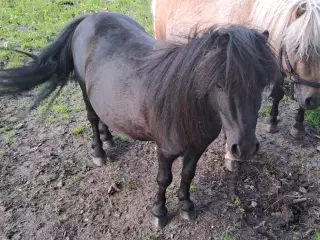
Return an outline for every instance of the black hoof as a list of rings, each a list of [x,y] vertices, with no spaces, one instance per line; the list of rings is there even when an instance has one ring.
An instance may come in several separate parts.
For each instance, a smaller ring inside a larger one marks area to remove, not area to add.
[[[279,131],[278,125],[270,124],[268,124],[267,128],[267,132],[270,133],[275,133]]]
[[[91,155],[92,160],[94,164],[100,167],[105,165],[106,163],[106,156],[102,157],[96,157]]]
[[[181,209],[180,210],[180,214],[181,218],[187,221],[192,221],[196,219],[196,212],[194,208],[188,211],[185,211]]]
[[[167,225],[168,221],[169,220],[167,215],[161,216],[156,216],[153,214],[151,214],[151,222],[154,227],[159,230],[163,229],[166,225]]]
[[[302,130],[298,130],[297,128],[293,127],[292,126],[290,133],[292,137],[293,135],[294,139],[299,140],[303,140],[305,136],[305,132]]]
[[[180,202],[180,215],[184,220],[191,221],[195,219],[196,218],[196,214],[194,204],[191,200],[184,200]]]
[[[112,140],[107,140],[107,143],[109,147],[114,147],[116,145],[114,141]]]

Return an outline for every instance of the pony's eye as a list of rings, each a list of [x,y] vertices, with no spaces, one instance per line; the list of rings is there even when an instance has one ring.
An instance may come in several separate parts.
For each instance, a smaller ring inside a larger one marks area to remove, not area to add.
[[[216,84],[217,88],[220,88],[218,89],[223,90],[223,88],[221,84],[219,83]]]

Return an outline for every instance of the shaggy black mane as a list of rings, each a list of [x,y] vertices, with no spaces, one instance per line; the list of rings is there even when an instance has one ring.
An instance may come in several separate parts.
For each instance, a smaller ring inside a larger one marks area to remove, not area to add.
[[[160,135],[164,137],[170,133],[171,129],[177,129],[176,133],[185,145],[202,146],[201,141],[205,141],[209,126],[204,126],[200,123],[211,121],[212,114],[217,114],[207,100],[209,93],[214,85],[219,85],[229,93],[238,95],[238,99],[245,98],[249,94],[271,83],[277,79],[280,71],[274,52],[269,45],[266,36],[256,30],[239,25],[229,25],[227,26],[216,26],[201,32],[197,32],[193,37],[189,38],[187,44],[165,43],[160,46],[147,57],[139,70],[141,74],[145,74],[148,79],[143,83],[148,90],[147,97],[151,101],[154,108],[154,113],[150,120],[163,123],[158,131],[162,131]]]

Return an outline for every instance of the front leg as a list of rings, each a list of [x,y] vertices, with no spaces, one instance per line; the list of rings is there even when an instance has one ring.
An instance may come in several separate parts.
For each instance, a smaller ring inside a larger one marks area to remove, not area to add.
[[[269,97],[270,98],[273,100],[272,108],[270,113],[270,117],[268,121],[268,125],[267,132],[272,133],[278,132],[279,131],[278,126],[278,118],[277,120],[278,112],[278,107],[280,102],[284,95],[284,90],[282,85],[281,82],[274,85],[271,93]]]
[[[293,127],[291,129],[290,134],[297,140],[301,140],[303,139],[305,135],[305,131],[304,124],[303,125],[304,120],[305,110],[303,108],[299,107],[298,111],[295,117],[295,123]]]
[[[191,201],[190,196],[190,186],[193,179],[195,175],[197,164],[197,163],[203,152],[204,151],[190,151],[192,152],[185,153],[183,161],[183,167],[181,175],[181,180],[180,187],[178,191],[178,197],[180,201],[180,214],[183,219],[187,220],[191,220],[195,218],[195,212],[194,203]]]
[[[159,187],[155,203],[151,211],[152,215],[152,223],[157,227],[155,228],[162,229],[167,224],[168,220],[166,204],[166,191],[167,187],[171,184],[172,180],[172,167],[173,161],[178,157],[171,155],[165,154],[160,150],[158,148],[158,169],[157,182]]]

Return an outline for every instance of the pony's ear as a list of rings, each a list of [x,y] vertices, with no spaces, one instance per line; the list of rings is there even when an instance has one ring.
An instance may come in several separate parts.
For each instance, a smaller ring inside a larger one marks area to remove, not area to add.
[[[304,4],[300,4],[292,13],[291,18],[291,22],[295,21],[297,19],[303,15],[306,11],[306,6],[307,8],[306,4],[308,3],[302,3]]]
[[[268,40],[269,36],[269,32],[270,31],[267,30],[263,31],[262,35],[263,34]]]

